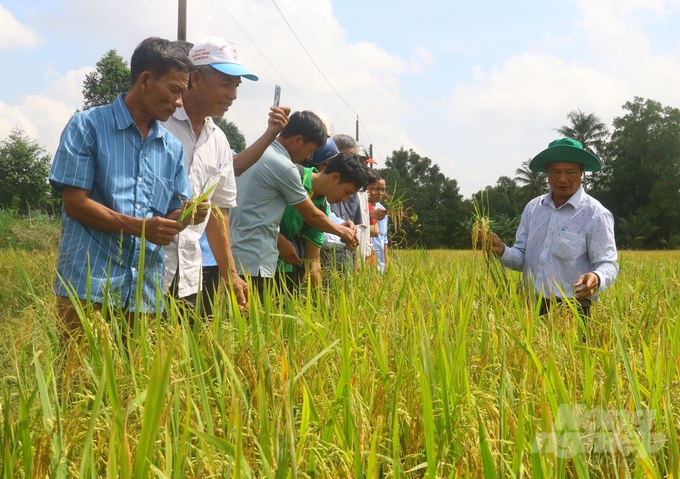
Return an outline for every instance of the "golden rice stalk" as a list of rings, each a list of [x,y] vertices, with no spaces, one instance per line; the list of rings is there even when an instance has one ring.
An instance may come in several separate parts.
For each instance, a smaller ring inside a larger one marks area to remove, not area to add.
[[[488,201],[488,196],[486,196],[486,204],[483,190],[480,194],[480,198],[479,202],[475,196],[474,201],[474,210],[473,214],[474,222],[472,227],[471,236],[473,250],[481,249],[483,251],[489,253],[493,253],[492,229],[491,231],[490,223]]]
[[[397,197],[397,184],[395,183],[392,195],[385,193],[385,205],[389,216],[394,226],[394,231],[396,232],[401,230],[402,221],[404,217],[408,218],[414,223],[418,220],[418,216],[413,212],[409,213],[410,208],[405,207],[405,202],[407,201],[404,197],[404,193]]]
[[[197,198],[195,194],[189,199],[182,202],[182,212],[177,221],[182,221],[189,216],[191,216],[190,225],[194,226],[196,210],[200,208],[209,208],[211,213],[219,220],[221,235],[228,240],[228,238],[224,215],[221,210],[217,205],[207,205],[202,202],[211,195],[217,185],[216,183]],[[204,184],[202,189],[204,189],[206,185]]]

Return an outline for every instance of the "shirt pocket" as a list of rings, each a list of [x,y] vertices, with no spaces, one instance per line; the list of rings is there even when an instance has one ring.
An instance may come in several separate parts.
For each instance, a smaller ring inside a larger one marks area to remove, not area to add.
[[[191,184],[195,197],[198,198],[219,182],[221,174],[221,171],[217,168],[210,165],[202,164],[196,171],[192,171],[191,180]],[[213,195],[211,194],[209,198]]]
[[[553,251],[553,255],[557,258],[563,261],[572,261],[586,253],[586,241],[585,234],[577,234],[564,231],[560,231],[557,236]]]
[[[157,176],[154,176],[153,184],[151,192],[150,204],[150,208],[154,216],[166,216],[169,212],[169,208],[173,191],[173,181],[169,179]]]

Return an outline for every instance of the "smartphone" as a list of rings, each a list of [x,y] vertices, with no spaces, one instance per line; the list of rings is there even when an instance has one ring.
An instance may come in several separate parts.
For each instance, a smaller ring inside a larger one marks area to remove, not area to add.
[[[278,107],[280,103],[281,89],[282,88],[278,85],[276,85],[275,88],[273,104],[273,106]]]

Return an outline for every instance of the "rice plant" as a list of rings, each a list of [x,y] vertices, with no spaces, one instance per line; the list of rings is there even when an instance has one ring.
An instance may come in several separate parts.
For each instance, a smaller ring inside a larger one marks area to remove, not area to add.
[[[520,275],[510,271],[502,283],[491,280],[481,252],[398,251],[384,277],[367,267],[355,275],[331,277],[329,288],[292,295],[273,290],[262,306],[253,300],[246,312],[239,309],[233,296],[223,289],[216,299],[215,317],[205,323],[178,303],[164,299],[165,314],[140,315],[126,342],[124,313],[112,304],[115,315],[106,320],[97,312],[84,316],[86,334],[82,341],[62,351],[56,333],[53,301],[49,290],[55,257],[0,251],[0,275],[7,279],[0,287],[5,298],[22,291],[22,300],[0,311],[0,474],[4,477],[237,477],[242,478],[475,477],[637,478],[678,477],[680,415],[678,410],[680,341],[680,254],[624,252],[618,281],[592,309],[593,318],[585,321],[566,305],[540,318],[535,299],[523,292]]]

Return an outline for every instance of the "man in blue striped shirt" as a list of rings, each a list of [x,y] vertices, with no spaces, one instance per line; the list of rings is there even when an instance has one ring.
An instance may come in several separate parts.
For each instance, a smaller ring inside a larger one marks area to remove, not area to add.
[[[49,178],[52,185],[63,193],[62,230],[54,289],[57,299],[57,309],[66,333],[76,332],[81,328],[77,312],[66,296],[72,293],[83,302],[91,301],[96,309],[100,309],[105,297],[129,311],[154,312],[159,307],[158,288],[163,288],[164,257],[162,247],[170,243],[190,219],[178,223],[183,201],[192,195],[184,163],[183,145],[158,123],[168,119],[182,103],[182,94],[187,88],[190,61],[174,43],[160,38],[147,38],[137,47],[131,58],[131,88],[110,104],[81,112],[72,117],[62,134]],[[201,222],[208,210],[198,209],[193,221]]]

